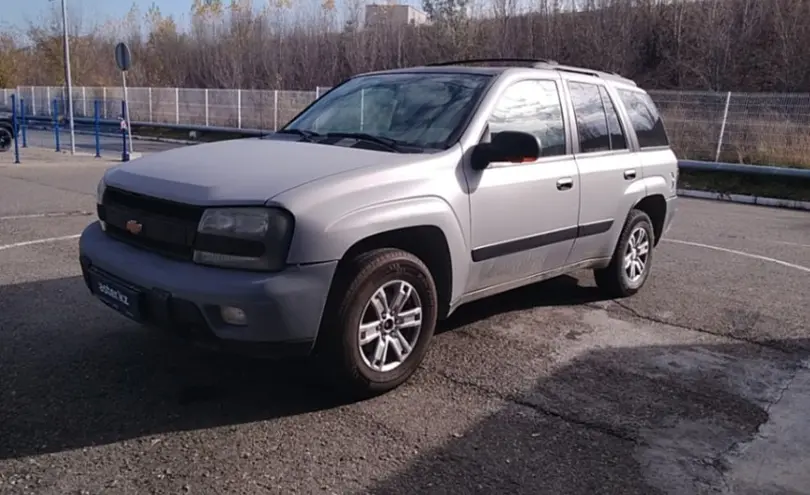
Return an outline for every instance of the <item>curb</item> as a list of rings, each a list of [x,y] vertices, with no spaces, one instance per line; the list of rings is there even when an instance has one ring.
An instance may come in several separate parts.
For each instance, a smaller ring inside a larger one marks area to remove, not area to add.
[[[810,201],[804,201],[774,198],[743,195],[718,192],[684,189],[677,189],[678,196],[700,199],[705,199],[722,201],[743,204],[757,205],[799,210],[810,211]]]

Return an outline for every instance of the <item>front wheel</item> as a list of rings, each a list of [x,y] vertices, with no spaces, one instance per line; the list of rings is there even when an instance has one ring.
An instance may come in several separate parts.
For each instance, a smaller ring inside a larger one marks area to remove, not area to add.
[[[598,287],[607,295],[614,298],[621,298],[633,295],[641,289],[649,276],[653,258],[654,232],[650,218],[644,211],[633,209],[629,214],[615,249],[610,263],[606,268],[594,270],[595,279]]]
[[[437,318],[437,296],[435,284],[429,270],[419,258],[405,251],[387,248],[364,253],[353,260],[338,278],[339,290],[335,295],[337,304],[327,306],[327,311],[324,315],[323,338],[320,351],[326,371],[354,396],[360,398],[374,396],[394,389],[409,379],[421,364],[433,335]]]

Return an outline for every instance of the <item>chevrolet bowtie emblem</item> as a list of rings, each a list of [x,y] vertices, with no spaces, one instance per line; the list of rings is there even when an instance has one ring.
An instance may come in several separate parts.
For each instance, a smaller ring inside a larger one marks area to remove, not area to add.
[[[129,220],[126,224],[126,230],[132,234],[136,235],[140,233],[142,231],[143,225],[135,220]]]

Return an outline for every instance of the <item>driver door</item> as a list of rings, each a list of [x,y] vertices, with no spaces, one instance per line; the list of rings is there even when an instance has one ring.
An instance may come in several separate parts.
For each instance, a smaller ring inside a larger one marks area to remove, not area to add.
[[[480,171],[464,168],[470,185],[472,268],[468,291],[475,291],[521,279],[565,265],[576,237],[580,203],[579,176],[568,138],[566,113],[563,109],[559,79],[522,79],[507,87],[502,93],[488,122],[490,134],[508,130],[532,133],[540,140],[541,155],[536,161],[519,163],[497,162]]]

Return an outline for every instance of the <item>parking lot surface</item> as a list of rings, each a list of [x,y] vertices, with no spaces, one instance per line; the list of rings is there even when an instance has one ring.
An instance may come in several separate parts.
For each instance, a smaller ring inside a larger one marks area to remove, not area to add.
[[[93,219],[96,182],[111,161],[30,152],[26,165],[16,166],[0,155],[0,493],[364,493],[689,494],[694,493],[785,494],[810,493],[810,365],[810,213],[682,199],[673,228],[655,252],[652,276],[641,294],[622,300],[603,300],[588,271],[566,276],[468,305],[441,326],[423,366],[412,381],[387,395],[359,403],[342,403],[306,378],[306,363],[273,363],[230,357],[190,348],[120,317],[90,296],[80,276],[76,236]]]

